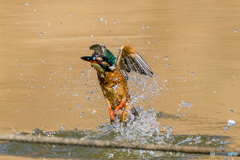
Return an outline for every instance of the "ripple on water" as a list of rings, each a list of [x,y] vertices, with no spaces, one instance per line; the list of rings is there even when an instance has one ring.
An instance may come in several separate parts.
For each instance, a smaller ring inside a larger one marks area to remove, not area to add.
[[[132,124],[124,128],[119,124],[115,125],[111,125],[104,123],[99,125],[96,130],[79,130],[75,129],[70,131],[64,131],[64,126],[61,130],[48,132],[41,130],[37,128],[30,133],[19,133],[23,135],[46,136],[70,138],[85,139],[112,140],[117,141],[134,142],[149,143],[169,145],[194,146],[207,147],[221,148],[230,143],[229,137],[218,136],[194,135],[168,135],[165,133],[160,133],[158,126],[159,122],[156,121],[157,117],[156,112],[151,111],[149,112],[140,109],[139,119]],[[68,146],[60,145],[44,144],[40,144],[17,142],[5,142],[0,144],[0,154],[31,157],[63,158],[83,158],[90,159],[125,158],[131,159],[138,158],[159,158],[163,159],[170,158],[186,158],[190,156],[192,158],[200,155],[188,155],[181,153],[168,152],[127,149],[100,148],[84,147]],[[169,127],[167,131],[171,132],[173,128]]]

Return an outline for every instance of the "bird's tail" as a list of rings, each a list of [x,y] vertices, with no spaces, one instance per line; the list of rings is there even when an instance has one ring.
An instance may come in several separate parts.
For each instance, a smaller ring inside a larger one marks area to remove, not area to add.
[[[126,123],[126,124],[130,124],[131,125],[136,119],[137,121],[137,119],[139,116],[137,109],[131,104],[130,105],[130,114],[128,115],[128,119]]]
[[[130,105],[130,113],[134,115],[135,117],[139,117],[139,115],[137,110],[131,103]]]
[[[128,125],[134,124],[132,123],[137,120],[139,116],[137,109],[131,104],[129,104],[129,108],[130,108],[128,111],[127,110],[128,114],[126,118],[127,118],[125,122],[124,124],[123,122],[123,126],[126,127]],[[111,120],[110,119],[111,125],[115,125],[121,122],[121,121],[117,115],[115,115],[115,118],[117,119]],[[126,112],[125,110],[124,112]]]

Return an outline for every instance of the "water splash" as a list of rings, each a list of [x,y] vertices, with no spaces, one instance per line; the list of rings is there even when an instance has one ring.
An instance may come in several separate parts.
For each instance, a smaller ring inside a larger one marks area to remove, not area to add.
[[[134,73],[130,74],[129,73],[128,85],[129,91],[130,89],[131,100],[135,106],[140,106],[138,105],[145,106],[147,102],[146,99],[150,100],[155,98],[156,96],[157,98],[160,92],[159,81],[157,74],[152,77],[147,76],[143,75],[136,74],[136,76]]]
[[[167,144],[160,137],[160,133],[158,125],[161,124],[155,120],[157,120],[157,118],[156,113],[152,112],[148,112],[143,110],[139,113],[139,118],[130,125],[127,125],[127,127],[123,127],[120,123],[113,125],[109,125],[106,123],[100,125],[97,129],[103,133],[110,132],[110,131],[115,133],[115,136],[113,140],[118,141],[125,141],[146,143],[153,142],[159,144]]]
[[[17,132],[16,134],[24,135],[43,136],[55,137],[74,138],[85,140],[86,139],[113,140],[111,141],[125,141],[147,143],[161,144],[172,145],[195,146],[208,147],[221,148],[230,143],[229,137],[218,136],[212,135],[213,136],[199,135],[172,135],[168,138],[166,134],[160,134],[158,126],[160,124],[156,120],[156,113],[142,110],[140,113],[139,119],[131,125],[124,128],[120,126],[109,125],[106,123],[99,125],[96,130],[79,130],[75,129],[70,131],[64,131],[64,127],[63,125],[59,131],[50,131],[48,132],[37,128],[30,133],[23,132],[21,133]],[[101,148],[68,146],[47,144],[39,144],[16,142],[4,142],[0,144],[0,154],[19,156],[31,157],[35,158],[39,157],[54,158],[65,158],[98,159],[106,159],[110,158],[131,159],[135,159],[139,158],[143,159],[156,158],[161,159],[178,158],[182,158],[186,159],[189,155],[185,155],[184,153],[165,152],[128,149]],[[198,157],[200,155],[191,155],[190,154],[191,158]],[[169,126],[167,130],[172,130]],[[147,117],[150,120],[146,120]]]

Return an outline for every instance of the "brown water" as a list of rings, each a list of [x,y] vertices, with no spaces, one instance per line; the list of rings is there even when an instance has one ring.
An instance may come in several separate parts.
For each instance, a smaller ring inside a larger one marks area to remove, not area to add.
[[[232,139],[228,147],[239,148],[240,140],[238,136],[240,129],[238,125],[240,118],[239,98],[237,98],[240,90],[240,56],[239,51],[240,47],[239,34],[240,18],[239,1],[235,0],[228,2],[214,0],[210,1],[164,1],[154,0],[112,1],[108,0],[96,1],[79,1],[75,0],[62,2],[54,1],[33,1],[29,2],[20,0],[21,1],[2,1],[0,7],[0,51],[1,57],[0,64],[0,101],[1,105],[0,114],[0,133],[30,132],[36,128],[43,129],[47,131],[60,130],[62,125],[66,126],[63,130],[85,129],[94,130],[100,123],[109,122],[109,118],[107,105],[99,88],[95,71],[90,69],[90,64],[80,60],[80,56],[92,54],[88,47],[94,43],[104,43],[108,49],[115,53],[124,44],[130,45],[143,56],[158,77],[158,86],[161,92],[148,97],[147,101],[143,106],[143,110],[148,110],[148,106],[152,106],[155,111],[159,111],[168,118],[158,118],[160,131],[167,131],[161,128],[162,125],[168,126],[173,125],[172,135],[188,134],[193,135],[215,135],[228,136]],[[235,120],[237,125],[227,130],[223,129],[229,119]],[[182,101],[191,103],[191,107],[182,107],[178,112],[179,106]],[[16,157],[6,156],[10,159]],[[104,20],[99,22],[100,17]],[[229,111],[233,109],[233,114]]]

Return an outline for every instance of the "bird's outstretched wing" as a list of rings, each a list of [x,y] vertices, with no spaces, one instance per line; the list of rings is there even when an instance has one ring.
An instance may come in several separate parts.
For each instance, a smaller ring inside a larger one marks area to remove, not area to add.
[[[116,65],[120,67],[120,69],[125,71],[129,73],[129,72],[134,71],[141,74],[151,76],[153,75],[153,73],[146,61],[131,47],[126,45],[125,45],[123,46],[122,46],[116,62]]]

